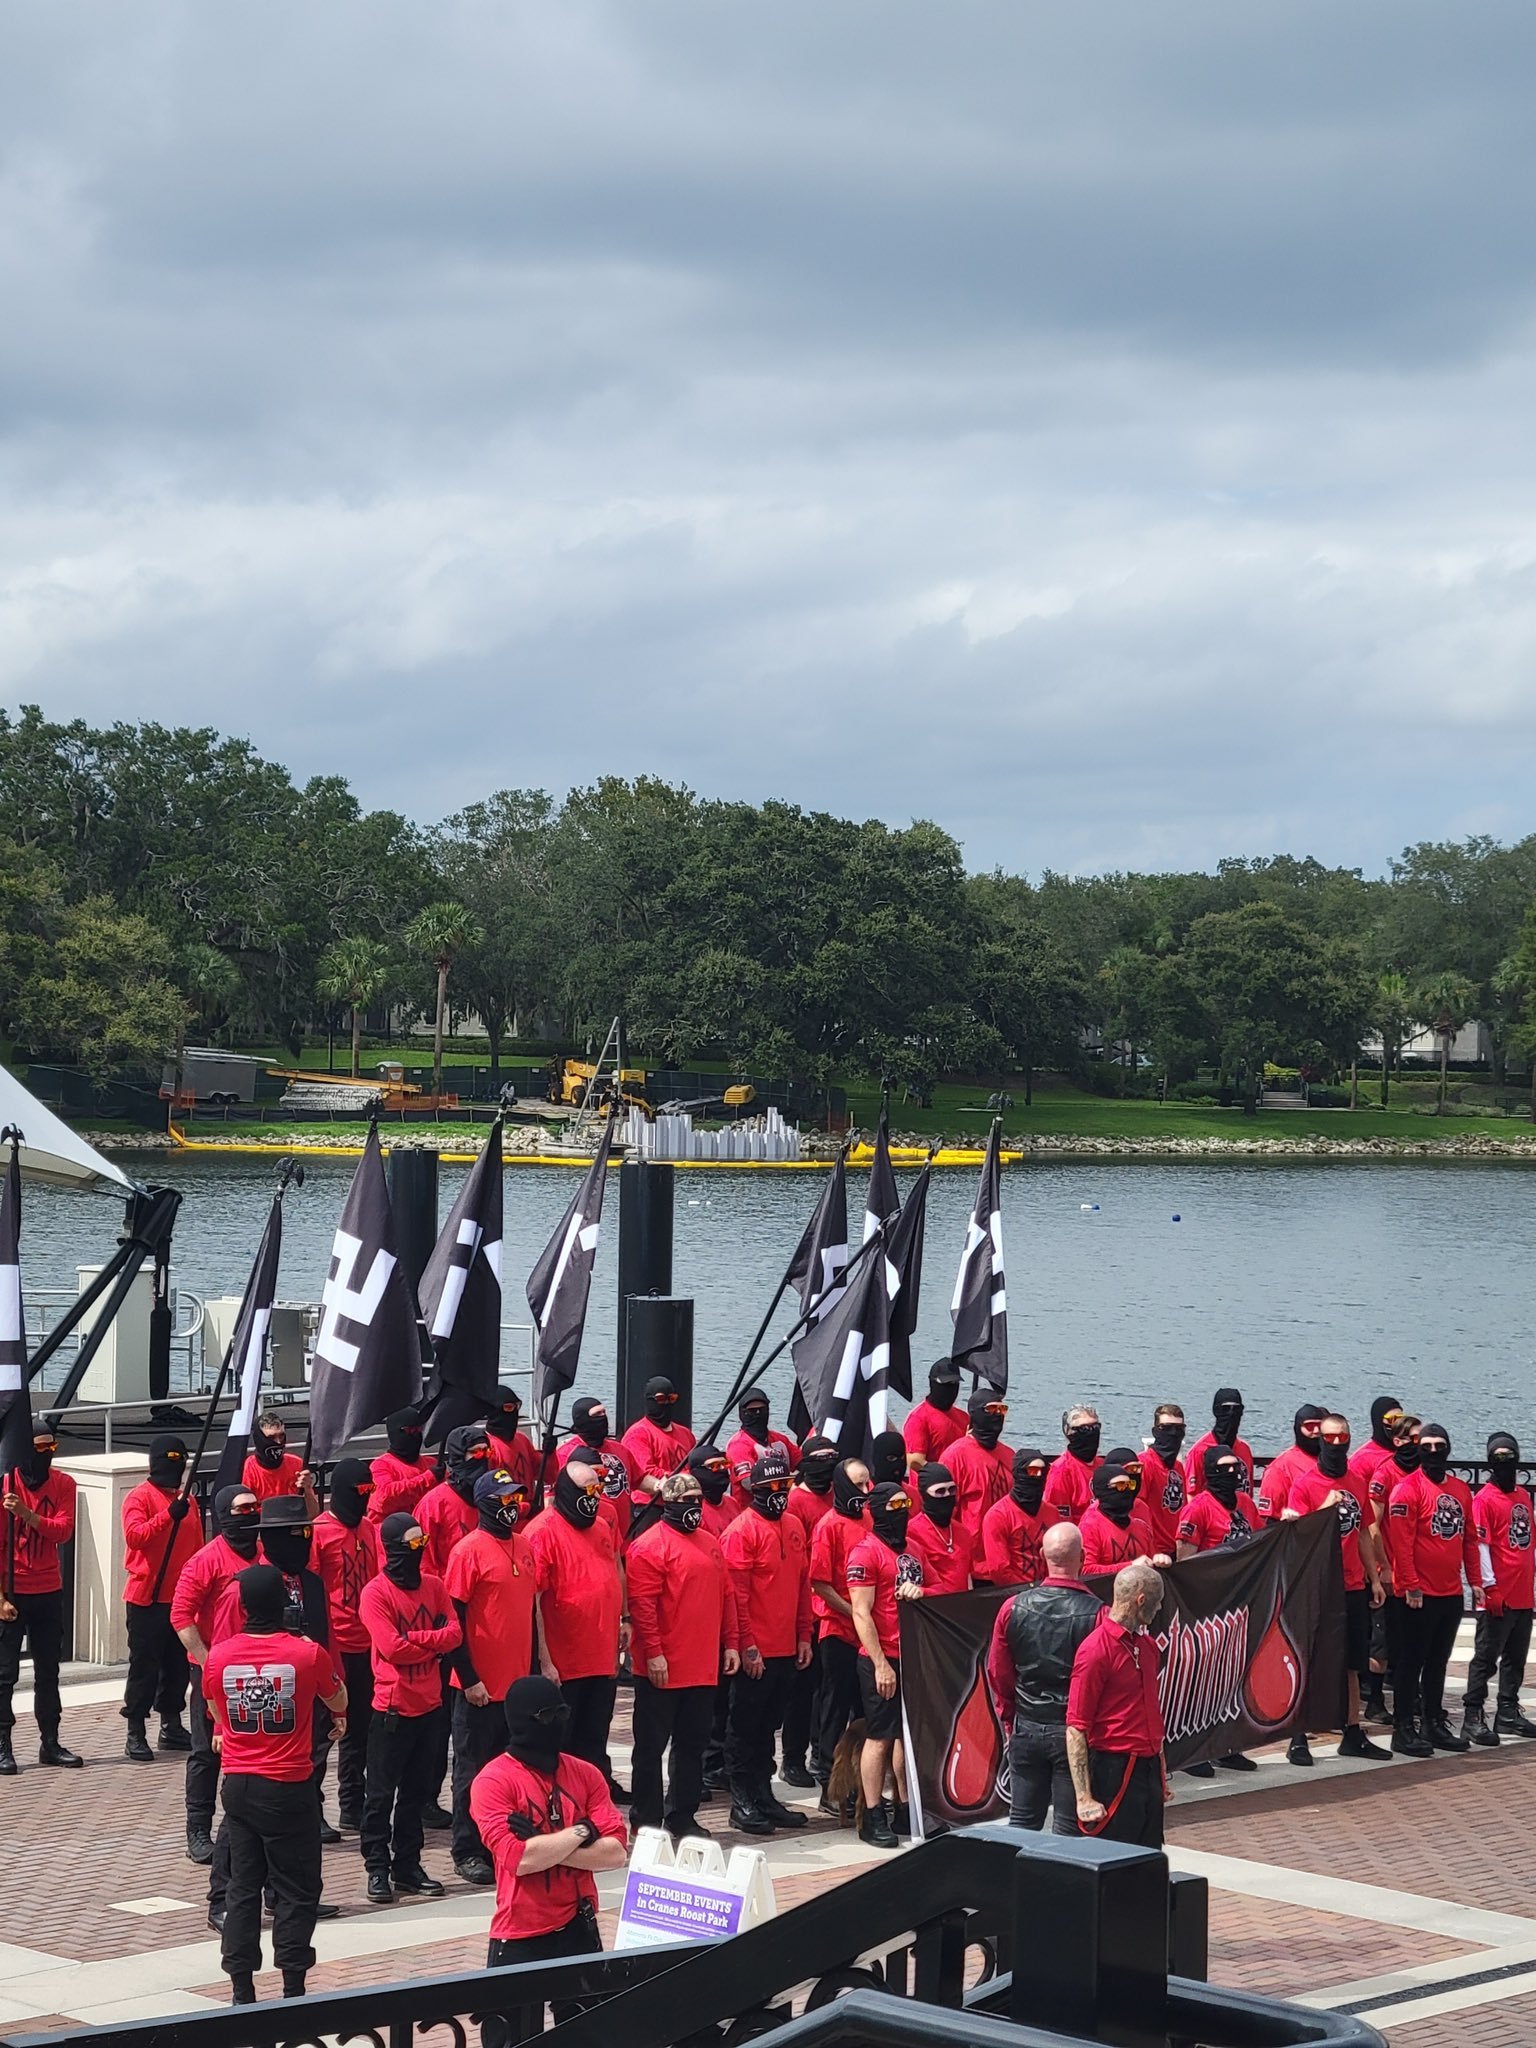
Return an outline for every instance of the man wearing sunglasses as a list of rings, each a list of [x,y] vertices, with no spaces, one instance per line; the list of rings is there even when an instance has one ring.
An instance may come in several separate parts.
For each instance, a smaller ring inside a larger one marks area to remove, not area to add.
[[[996,1585],[1023,1585],[1037,1582],[1044,1574],[1042,1547],[1043,1534],[1065,1517],[1044,1498],[1050,1463],[1042,1451],[1024,1445],[1013,1455],[1011,1488],[1007,1495],[989,1507],[983,1519],[976,1573],[982,1581]]]
[[[643,1389],[644,1413],[624,1434],[620,1446],[637,1478],[631,1494],[631,1506],[637,1510],[662,1491],[662,1482],[683,1467],[695,1446],[695,1436],[678,1415],[679,1396],[670,1378],[658,1374],[647,1380]]]
[[[1347,1718],[1338,1754],[1366,1760],[1390,1760],[1390,1751],[1366,1739],[1361,1722],[1360,1672],[1369,1662],[1370,1615],[1386,1601],[1367,1484],[1349,1461],[1350,1427],[1346,1418],[1330,1412],[1321,1419],[1317,1465],[1297,1472],[1291,1481],[1281,1519],[1290,1520],[1317,1510],[1333,1509],[1337,1515],[1345,1589],[1344,1625],[1349,1676]],[[1293,1765],[1308,1766],[1313,1762],[1306,1732],[1292,1737],[1287,1758]]]
[[[578,1444],[557,1474],[550,1502],[529,1525],[528,1538],[535,1560],[539,1620],[546,1659],[544,1672],[559,1683],[571,1712],[569,1748],[601,1771],[610,1789],[613,1784],[607,1743],[616,1697],[620,1655],[630,1639],[623,1570],[610,1519],[602,1514],[608,1470],[605,1453]]]
[[[1473,1589],[1476,1608],[1482,1609],[1485,1586],[1495,1584],[1495,1574],[1477,1539],[1475,1508],[1467,1484],[1448,1470],[1451,1442],[1445,1427],[1426,1421],[1420,1430],[1417,1470],[1406,1473],[1393,1488],[1388,1502],[1386,1528],[1396,1602],[1401,1602],[1393,1658],[1395,1727],[1393,1749],[1420,1755],[1426,1742],[1432,1750],[1466,1751],[1470,1742],[1451,1728],[1443,1702],[1446,1672],[1463,1610],[1462,1579]]]
[[[522,1405],[521,1397],[513,1386],[499,1386],[494,1401],[489,1404],[484,1420],[489,1434],[489,1455],[487,1462],[490,1469],[509,1473],[522,1484],[531,1500],[538,1474],[539,1457],[530,1438],[520,1427]]]
[[[787,1513],[791,1479],[786,1465],[776,1456],[756,1458],[748,1472],[749,1508],[728,1529],[722,1546],[742,1616],[741,1667],[732,1679],[727,1754],[732,1796],[730,1826],[755,1834],[768,1834],[778,1827],[804,1827],[807,1815],[782,1804],[771,1791],[775,1735],[782,1722],[794,1671],[807,1668],[811,1659],[811,1609],[806,1540],[802,1522]]]
[[[970,1590],[974,1552],[966,1529],[956,1521],[958,1497],[952,1473],[943,1462],[925,1463],[915,1475],[920,1508],[909,1520],[906,1548],[921,1561],[924,1587],[931,1596]]]
[[[1159,1551],[1150,1518],[1141,1500],[1140,1466],[1129,1447],[1118,1447],[1095,1471],[1092,1478],[1093,1500],[1079,1522],[1083,1545],[1083,1571],[1085,1576],[1111,1574],[1124,1564],[1143,1557],[1161,1566],[1173,1563],[1173,1553]]]
[[[983,1521],[988,1509],[1008,1493],[1013,1477],[1014,1463],[1013,1450],[1001,1440],[1009,1407],[988,1383],[980,1383],[967,1402],[968,1433],[947,1449],[944,1460],[955,1482],[957,1499],[956,1517],[975,1545],[980,1546]]]
[[[1256,1502],[1261,1517],[1267,1525],[1281,1519],[1292,1484],[1303,1472],[1315,1470],[1320,1448],[1322,1423],[1327,1411],[1315,1403],[1304,1403],[1295,1412],[1293,1420],[1293,1443],[1270,1461],[1260,1480]]]
[[[327,1508],[315,1521],[310,1564],[324,1586],[328,1602],[330,1648],[343,1674],[350,1703],[344,1731],[337,1745],[339,1828],[345,1833],[357,1833],[361,1826],[372,1693],[370,1640],[360,1612],[361,1591],[380,1569],[377,1525],[369,1515],[374,1490],[369,1462],[351,1458],[341,1460],[331,1472]]]

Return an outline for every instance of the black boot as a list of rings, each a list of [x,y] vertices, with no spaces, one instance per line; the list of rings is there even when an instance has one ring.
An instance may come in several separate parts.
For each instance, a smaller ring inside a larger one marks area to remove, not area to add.
[[[777,1828],[799,1829],[807,1825],[809,1817],[802,1811],[788,1807],[776,1798],[771,1789],[771,1783],[765,1780],[757,1789],[755,1807]]]
[[[1449,1752],[1466,1752],[1470,1747],[1469,1740],[1452,1729],[1448,1719],[1441,1713],[1428,1722],[1424,1731],[1433,1750]]]
[[[1350,1757],[1367,1760],[1391,1760],[1391,1750],[1370,1740],[1360,1724],[1349,1724],[1344,1729],[1337,1754],[1341,1757]]]
[[[284,1999],[305,1997],[306,1993],[306,1971],[285,1969],[283,1973],[283,1982],[282,1995]]]
[[[768,1813],[760,1810],[758,1789],[742,1782],[732,1786],[732,1800],[727,1825],[734,1830],[758,1836],[770,1835],[775,1832],[775,1823]]]
[[[783,1782],[797,1789],[810,1789],[817,1783],[816,1779],[807,1768],[803,1759],[792,1759],[786,1758],[779,1774]]]
[[[124,1752],[127,1759],[140,1763],[154,1762],[154,1753],[148,1742],[144,1720],[129,1720]]]
[[[870,1845],[885,1849],[894,1849],[900,1846],[899,1838],[892,1827],[885,1802],[882,1800],[867,1808],[859,1829],[860,1839]]]
[[[196,1864],[206,1866],[212,1863],[214,1848],[213,1840],[209,1827],[203,1823],[189,1823],[187,1830],[187,1857]]]
[[[1536,1738],[1536,1724],[1525,1716],[1518,1703],[1508,1704],[1501,1701],[1497,1710],[1494,1726],[1496,1734],[1512,1734],[1526,1738]]]
[[[231,2005],[253,2005],[257,2002],[252,1975],[247,1973],[231,1976]]]
[[[39,1755],[40,1765],[67,1768],[82,1768],[83,1758],[62,1745],[58,1739],[58,1731],[54,1730],[50,1733],[43,1733],[40,1740]]]
[[[14,1756],[10,1730],[0,1731],[0,1776],[13,1776],[17,1774],[17,1767]]]
[[[1373,1675],[1362,1716],[1362,1721],[1376,1725],[1389,1726],[1393,1724],[1393,1716],[1385,1701],[1383,1682],[1381,1675]]]
[[[1416,1722],[1410,1719],[1396,1722],[1391,1742],[1391,1749],[1395,1754],[1421,1759],[1433,1755],[1432,1745],[1423,1737]]]
[[[1483,1707],[1465,1707],[1460,1733],[1472,1745],[1482,1747],[1499,1746],[1499,1734],[1488,1725]]]
[[[322,1812],[320,1820],[319,1834],[322,1845],[329,1846],[340,1842],[342,1838],[340,1831],[330,1824]]]
[[[157,1745],[160,1750],[186,1752],[192,1749],[192,1738],[178,1714],[161,1714]]]

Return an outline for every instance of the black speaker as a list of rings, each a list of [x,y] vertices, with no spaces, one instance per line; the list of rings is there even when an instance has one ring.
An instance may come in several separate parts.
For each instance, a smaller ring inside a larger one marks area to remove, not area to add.
[[[628,1336],[626,1300],[635,1295],[671,1295],[674,1206],[674,1169],[670,1164],[646,1161],[626,1161],[620,1167],[620,1204],[618,1250],[617,1353],[618,1410],[625,1428],[636,1416],[625,1409],[626,1359]]]
[[[439,1154],[433,1149],[400,1146],[391,1151],[388,1162],[388,1188],[401,1265],[414,1292],[418,1288],[438,1235],[438,1186]]]
[[[662,1374],[671,1379],[679,1397],[673,1419],[691,1426],[692,1416],[694,1300],[667,1295],[630,1295],[626,1307],[625,1365],[621,1368],[618,1390],[619,1430],[627,1428],[643,1414],[643,1387],[649,1378]]]

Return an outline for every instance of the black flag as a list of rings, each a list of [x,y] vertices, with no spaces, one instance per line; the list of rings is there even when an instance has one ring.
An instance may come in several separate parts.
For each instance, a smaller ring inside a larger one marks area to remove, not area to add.
[[[888,1287],[883,1256],[878,1250],[868,1256],[844,1290],[838,1304],[793,1345],[796,1379],[817,1429],[838,1445],[842,1456],[867,1456],[874,1435],[885,1427],[885,1400],[890,1360]]]
[[[967,1365],[1001,1393],[1008,1389],[1007,1325],[1000,1200],[1000,1148],[1001,1118],[994,1121],[988,1142],[975,1204],[970,1218],[951,1305],[954,1330],[951,1355],[957,1365]]]
[[[220,1376],[235,1388],[235,1406],[230,1419],[228,1435],[221,1452],[215,1484],[216,1488],[239,1483],[249,1448],[255,1415],[258,1411],[281,1250],[282,1228],[282,1197],[276,1196],[251,1270]]]
[[[499,1382],[502,1302],[503,1199],[502,1120],[497,1118],[482,1153],[469,1172],[448,1215],[423,1275],[419,1291],[422,1316],[427,1326],[436,1363],[439,1400],[431,1415],[434,1442],[457,1424],[473,1419],[494,1403]]]
[[[905,1399],[912,1399],[911,1341],[918,1321],[927,1200],[931,1178],[931,1166],[926,1164],[909,1193],[886,1246],[887,1280],[895,1280],[890,1309],[890,1386]]]
[[[310,1403],[310,1462],[333,1460],[352,1437],[380,1422],[388,1414],[421,1399],[421,1362],[415,1301],[400,1264],[376,1126],[371,1131],[341,1214],[322,1300],[323,1314],[315,1348]]]
[[[891,1225],[899,1213],[901,1204],[890,1158],[889,1126],[886,1110],[882,1107],[878,1122],[863,1224],[862,1242],[867,1243],[880,1227]]]
[[[802,1315],[818,1311],[818,1320],[840,1300],[849,1256],[845,1158],[840,1153],[791,1260],[786,1278],[799,1294]]]
[[[4,1480],[31,1456],[33,1433],[19,1259],[21,1207],[21,1177],[19,1163],[19,1134],[13,1129],[6,1134],[10,1140],[10,1155],[0,1199],[0,1480]]]
[[[561,1392],[575,1382],[591,1278],[596,1255],[613,1126],[610,1115],[591,1166],[529,1278],[526,1295],[538,1333],[532,1400],[548,1436]]]

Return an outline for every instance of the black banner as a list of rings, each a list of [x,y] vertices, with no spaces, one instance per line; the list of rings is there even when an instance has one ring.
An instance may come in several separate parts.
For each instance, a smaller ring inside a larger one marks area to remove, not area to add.
[[[1336,1511],[1325,1509],[1270,1529],[1241,1548],[1211,1552],[1165,1569],[1166,1596],[1156,1635],[1160,1656],[1159,1694],[1167,1733],[1166,1759],[1171,1769],[1281,1740],[1294,1732],[1342,1727],[1346,1696],[1344,1593]],[[1007,1746],[988,1691],[985,1666],[997,1613],[1018,1589],[989,1588],[900,1604],[902,1689],[909,1785],[915,1818],[961,1825],[1007,1816]],[[1107,1601],[1113,1578],[1087,1581]]]

